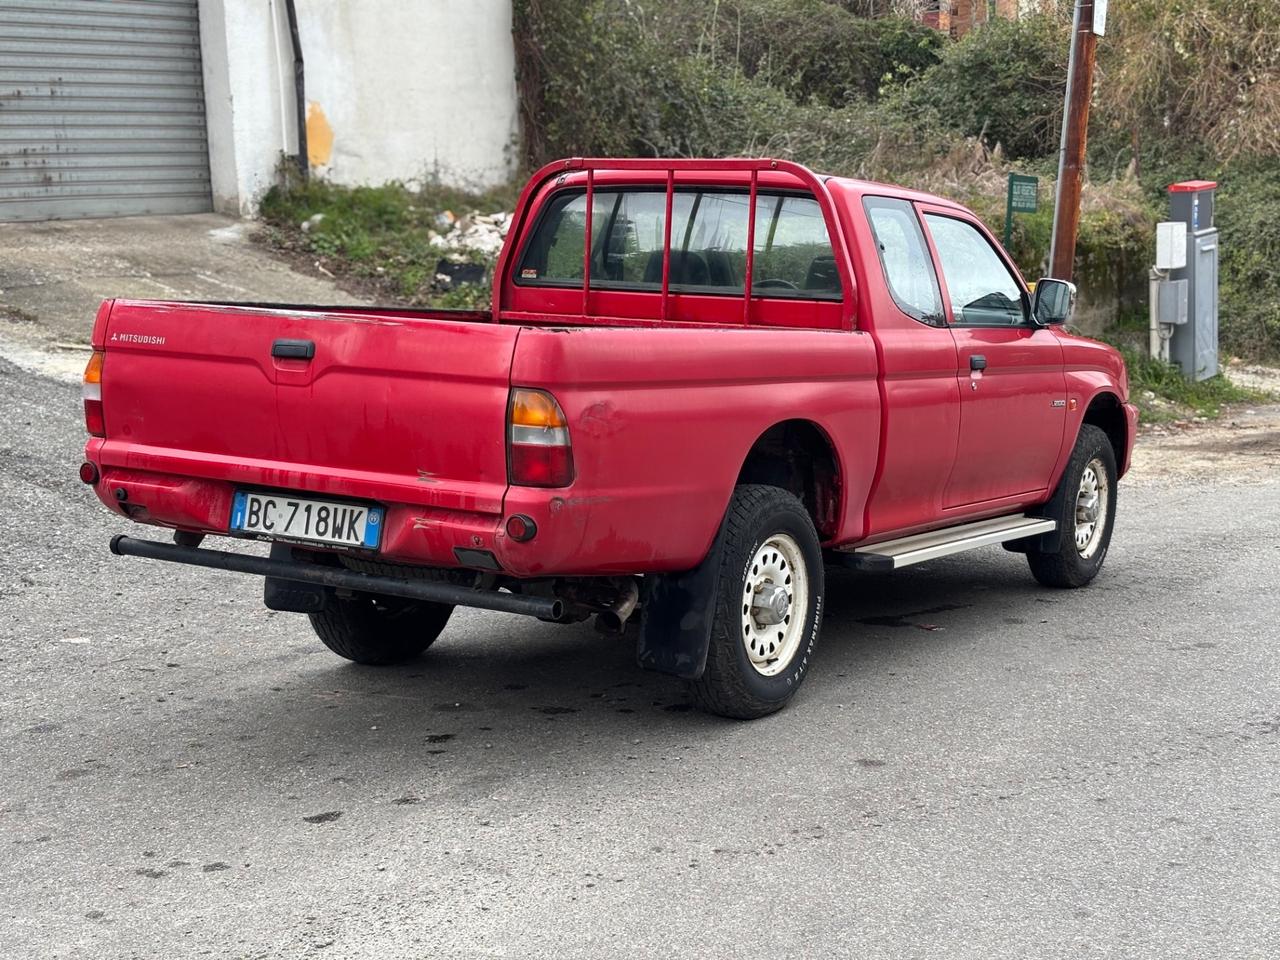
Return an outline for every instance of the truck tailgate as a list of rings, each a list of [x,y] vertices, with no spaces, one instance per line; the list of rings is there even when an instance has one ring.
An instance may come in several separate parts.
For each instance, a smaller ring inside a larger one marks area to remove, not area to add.
[[[106,350],[102,388],[107,436],[99,451],[103,465],[230,481],[237,485],[302,490],[491,514],[500,514],[506,479],[504,431],[511,361],[518,328],[435,316],[223,306],[117,300],[94,342]],[[312,352],[310,357],[273,356],[278,341],[296,341],[294,352]]]

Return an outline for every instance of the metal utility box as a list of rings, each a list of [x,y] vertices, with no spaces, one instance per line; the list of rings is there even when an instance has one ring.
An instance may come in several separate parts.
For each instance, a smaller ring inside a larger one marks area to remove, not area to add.
[[[1188,323],[1188,280],[1161,280],[1158,287],[1158,323],[1179,326]]]
[[[1216,181],[1193,180],[1175,184],[1170,187],[1170,219],[1187,224],[1185,267],[1171,271],[1170,277],[1173,282],[1185,281],[1187,285],[1187,322],[1174,327],[1170,348],[1170,358],[1188,379],[1199,381],[1215,376],[1219,372],[1218,351],[1218,232],[1214,222],[1214,212]]]
[[[1187,264],[1187,244],[1188,224],[1181,221],[1172,221],[1157,224],[1156,270],[1167,271],[1184,268]]]

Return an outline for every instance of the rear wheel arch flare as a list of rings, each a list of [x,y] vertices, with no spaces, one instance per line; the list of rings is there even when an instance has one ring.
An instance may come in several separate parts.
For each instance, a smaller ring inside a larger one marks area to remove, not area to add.
[[[737,479],[737,485],[753,483],[776,486],[794,493],[804,505],[821,537],[827,539],[834,535],[839,519],[841,499],[841,467],[835,446],[824,429],[811,420],[793,419],[776,423],[758,437],[746,455]]]

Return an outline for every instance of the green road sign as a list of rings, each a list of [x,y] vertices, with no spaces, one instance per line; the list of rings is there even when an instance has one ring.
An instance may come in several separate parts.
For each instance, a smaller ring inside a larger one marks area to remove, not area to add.
[[[1013,215],[1017,213],[1036,213],[1038,208],[1038,177],[1009,173],[1004,238],[1004,245],[1007,250],[1010,245],[1011,239]]]
[[[1008,186],[1010,208],[1015,213],[1036,213],[1038,208],[1038,178],[1034,177],[1015,174],[1010,174]]]

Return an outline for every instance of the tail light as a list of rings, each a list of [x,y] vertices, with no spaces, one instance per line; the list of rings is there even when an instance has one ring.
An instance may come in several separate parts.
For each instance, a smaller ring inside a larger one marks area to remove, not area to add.
[[[95,350],[90,357],[83,376],[82,393],[86,428],[90,435],[97,437],[105,437],[105,427],[101,391],[101,384],[105,353]]]
[[[508,480],[513,486],[560,487],[569,485],[574,479],[573,460],[567,421],[557,401],[546,391],[516,388],[511,393],[508,414]]]

